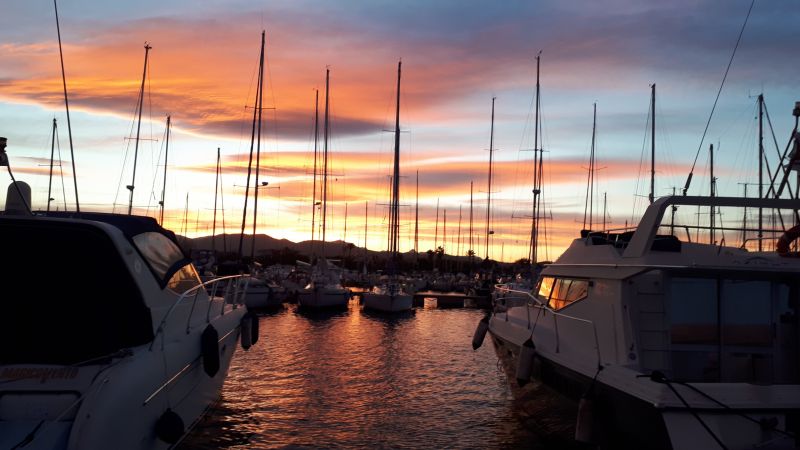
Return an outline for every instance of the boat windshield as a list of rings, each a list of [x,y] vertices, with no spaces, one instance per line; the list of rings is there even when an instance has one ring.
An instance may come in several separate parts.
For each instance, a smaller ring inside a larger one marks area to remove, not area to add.
[[[176,292],[181,293],[200,283],[199,277],[190,259],[186,258],[180,248],[171,240],[159,232],[146,232],[135,235],[132,239],[135,245],[163,288],[165,285]]]

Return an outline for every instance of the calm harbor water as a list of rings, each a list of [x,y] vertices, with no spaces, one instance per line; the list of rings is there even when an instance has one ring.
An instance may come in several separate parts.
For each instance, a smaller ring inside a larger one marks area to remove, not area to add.
[[[357,302],[353,300],[346,312],[310,315],[300,311],[294,306],[260,317],[260,341],[248,352],[238,349],[225,384],[221,401],[181,445],[182,449],[258,448],[542,448],[538,440],[525,423],[524,414],[515,408],[508,382],[488,336],[482,348],[476,351],[471,350],[471,336],[483,312],[478,310],[417,308],[409,314],[397,317],[373,315],[361,310]]]

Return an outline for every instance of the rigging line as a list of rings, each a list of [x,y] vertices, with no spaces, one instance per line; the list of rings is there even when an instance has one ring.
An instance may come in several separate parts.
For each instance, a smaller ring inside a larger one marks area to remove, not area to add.
[[[741,29],[725,72],[710,113],[699,145],[688,177],[687,178],[683,191],[683,195],[686,195],[692,179],[692,175],[698,158],[703,146],[704,141],[711,121],[720,96],[733,61],[747,23],[756,0],[752,0],[744,22]]]
[[[632,224],[638,208],[639,200],[638,196],[640,184],[642,177],[642,169],[644,162],[644,157],[646,149],[650,120],[650,107],[648,104],[648,110],[645,125],[645,131],[643,134],[643,140],[638,171],[635,186],[633,204],[630,217],[630,221]]]
[[[58,41],[59,45],[59,50],[63,88],[67,122],[70,150],[76,202],[76,212],[80,214],[80,205],[78,196],[77,175],[75,164],[74,151],[69,110],[69,106],[65,72],[63,55],[58,14],[57,5],[57,1],[53,0],[56,20]]]
[[[152,180],[150,195],[148,199],[146,210],[146,214],[149,214],[149,210],[151,206],[151,200],[156,199],[155,195],[154,188],[158,177],[155,175]],[[165,127],[164,135],[163,133],[164,139],[162,139],[157,160],[155,166],[157,170],[157,168],[164,148],[166,137],[167,130]]]
[[[122,160],[122,165],[115,195],[112,205],[112,212],[115,212],[119,193],[122,185],[130,147],[131,139],[126,137],[125,149]],[[129,138],[133,133],[134,127],[136,123],[136,117],[139,110],[139,97],[141,96],[141,92],[139,92],[136,99],[131,117],[130,126],[127,135]]]

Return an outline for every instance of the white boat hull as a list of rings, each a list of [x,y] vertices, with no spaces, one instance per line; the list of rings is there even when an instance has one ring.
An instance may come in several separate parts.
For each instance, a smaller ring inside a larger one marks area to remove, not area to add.
[[[146,344],[133,349],[131,354],[102,365],[70,366],[18,365],[1,367],[0,380],[3,384],[4,400],[0,405],[0,448],[11,448],[20,443],[42,421],[33,441],[23,448],[30,449],[166,449],[172,446],[156,436],[155,424],[168,408],[179,416],[184,425],[184,435],[218,399],[240,336],[240,322],[247,309],[239,307],[212,319],[211,323],[219,333],[220,368],[212,378],[204,371],[200,338],[206,326],[195,326],[179,341],[172,340],[168,334],[162,350],[162,336],[157,336],[152,349]],[[185,342],[195,342],[190,347]]]
[[[319,287],[314,288],[301,291],[298,295],[298,303],[300,307],[316,309],[329,308],[346,308],[350,298],[350,291],[343,288]]]
[[[362,295],[365,310],[366,309],[391,313],[411,310],[413,305],[413,297],[408,294],[384,294],[367,292]]]

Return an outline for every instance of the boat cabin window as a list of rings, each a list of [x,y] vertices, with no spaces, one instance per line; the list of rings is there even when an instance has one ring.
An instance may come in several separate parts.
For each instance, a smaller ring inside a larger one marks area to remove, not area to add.
[[[571,304],[576,301],[586,298],[588,294],[588,280],[582,279],[556,278],[554,277],[541,277],[537,291],[537,295],[540,300],[548,305],[554,310],[559,310]]]
[[[175,243],[162,234],[154,232],[146,232],[133,236],[133,242],[162,285],[165,279],[169,277],[166,283],[167,287],[179,294],[201,283],[199,276],[194,267]]]
[[[796,285],[787,281],[769,280],[706,278],[688,278],[673,278],[670,284],[669,306],[671,355],[673,378],[684,381],[702,381],[772,383],[795,382],[799,379],[797,366],[799,337],[798,330],[798,293]]]

